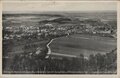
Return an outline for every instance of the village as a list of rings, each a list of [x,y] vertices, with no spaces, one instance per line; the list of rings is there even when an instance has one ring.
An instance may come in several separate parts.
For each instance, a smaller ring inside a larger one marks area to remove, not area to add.
[[[87,22],[87,20],[83,20],[78,22],[78,24],[75,24],[72,22],[67,20],[67,24],[59,24],[55,22],[56,23],[51,22],[45,23],[41,23],[43,24],[39,23],[36,27],[36,25],[32,26],[28,26],[27,24],[18,26],[8,26],[10,27],[6,26],[3,30],[5,30],[2,32],[8,32],[10,33],[5,33],[3,38],[4,40],[15,39],[20,39],[26,36],[28,37],[28,39],[33,35],[37,35],[36,37],[39,39],[43,37],[54,36],[66,35],[71,34],[90,34],[104,36],[109,36],[115,38],[116,38],[116,36],[117,30],[112,28],[112,26],[107,24],[104,24],[101,22],[99,22],[103,24],[99,25],[92,25],[94,24],[94,20],[90,19],[92,20],[89,19],[88,21],[90,22],[86,23],[83,22]],[[65,20],[61,20],[64,21],[66,22],[66,18]]]

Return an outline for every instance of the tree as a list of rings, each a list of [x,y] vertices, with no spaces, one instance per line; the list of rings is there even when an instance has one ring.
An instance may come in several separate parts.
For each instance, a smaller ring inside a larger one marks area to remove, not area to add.
[[[92,53],[89,57],[89,62],[88,67],[89,65],[88,71],[96,71],[97,66],[96,63],[95,57]]]

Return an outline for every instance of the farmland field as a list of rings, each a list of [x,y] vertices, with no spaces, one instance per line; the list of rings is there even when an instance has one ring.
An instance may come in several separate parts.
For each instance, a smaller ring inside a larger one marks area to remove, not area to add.
[[[109,52],[116,48],[117,47],[116,43],[117,45],[116,39],[104,37],[95,36],[79,35],[70,35],[72,36],[58,38],[53,41],[50,45],[51,49],[53,54],[56,53],[72,55],[79,56],[80,54],[84,54],[85,57],[89,56],[91,54],[98,54],[96,53],[104,54]]]

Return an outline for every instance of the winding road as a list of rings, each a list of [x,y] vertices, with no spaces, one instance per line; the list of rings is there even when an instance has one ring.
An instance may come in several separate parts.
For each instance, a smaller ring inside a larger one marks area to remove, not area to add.
[[[48,52],[46,58],[48,58],[51,53],[51,48],[49,46],[52,42],[54,39],[51,39],[49,43],[47,44]]]
[[[51,54],[60,56],[71,57],[77,57],[75,55],[71,55],[67,54],[56,53],[52,52],[50,46],[49,46],[56,38],[52,39],[51,39],[47,45],[46,44],[48,51],[48,52],[45,58],[49,58],[50,53]],[[67,37],[68,37],[68,36],[67,35]]]

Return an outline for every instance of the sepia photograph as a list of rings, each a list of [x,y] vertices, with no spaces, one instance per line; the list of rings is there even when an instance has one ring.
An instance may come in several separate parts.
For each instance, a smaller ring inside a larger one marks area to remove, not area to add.
[[[115,2],[93,2],[95,1],[90,2],[70,1],[71,2],[65,1],[55,1],[51,2],[47,1],[36,2],[38,1],[24,2],[25,1],[17,2],[13,1],[9,2],[5,1],[7,2],[3,2],[2,19],[2,74],[58,74],[77,74],[81,75],[88,74],[111,74],[116,75],[117,73],[117,3]]]

